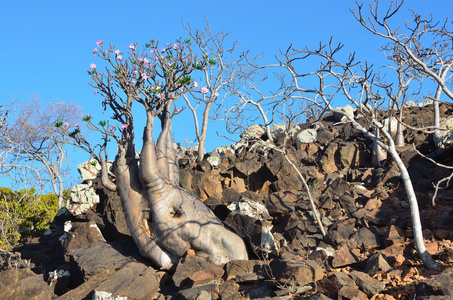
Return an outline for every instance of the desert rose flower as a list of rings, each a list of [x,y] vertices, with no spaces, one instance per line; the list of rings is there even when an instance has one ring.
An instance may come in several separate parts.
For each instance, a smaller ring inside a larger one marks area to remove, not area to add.
[[[90,63],[90,68],[92,69],[96,69],[96,64],[92,63],[91,65]]]
[[[200,91],[203,95],[207,93],[208,93],[208,88],[204,87],[203,86],[200,90]]]
[[[96,41],[97,46],[99,46],[103,44],[103,41],[101,40],[97,40],[99,41]]]

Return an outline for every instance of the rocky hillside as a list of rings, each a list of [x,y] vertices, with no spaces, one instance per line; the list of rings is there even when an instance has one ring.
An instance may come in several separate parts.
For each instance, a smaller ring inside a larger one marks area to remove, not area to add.
[[[307,191],[299,177],[282,153],[267,143],[263,128],[254,125],[241,135],[241,141],[229,147],[218,147],[202,161],[196,162],[194,153],[187,149],[180,149],[180,184],[200,197],[230,229],[242,237],[247,243],[250,261],[232,261],[223,266],[216,266],[189,251],[174,270],[158,270],[141,257],[130,238],[118,196],[102,188],[95,166],[88,163],[82,166],[84,183],[75,188],[69,210],[61,210],[44,236],[31,240],[12,252],[1,254],[0,299],[325,299],[451,299],[453,295],[453,186],[443,184],[433,205],[433,184],[450,174],[451,170],[440,167],[418,155],[414,148],[443,165],[453,165],[453,146],[436,151],[429,133],[406,129],[406,145],[398,150],[412,177],[420,207],[427,249],[439,265],[439,270],[429,271],[424,268],[415,251],[408,202],[395,164],[389,159],[376,169],[371,166],[371,142],[350,125],[333,115],[325,115],[321,120],[297,126],[286,132],[283,126],[274,125],[271,132],[278,148],[287,147],[289,158],[306,178],[312,195],[322,217],[322,225],[328,234],[323,237],[311,209]],[[404,122],[413,127],[425,127],[432,124],[432,105],[406,107]],[[445,128],[449,128],[449,122],[453,107],[443,104],[441,108]]]

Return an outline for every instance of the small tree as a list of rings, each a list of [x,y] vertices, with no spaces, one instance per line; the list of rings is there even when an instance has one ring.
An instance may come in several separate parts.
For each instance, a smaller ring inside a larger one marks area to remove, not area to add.
[[[391,5],[383,16],[379,13],[379,1],[375,0],[369,8],[370,17],[365,17],[363,10],[363,4],[358,6],[358,11],[351,10],[357,20],[363,27],[373,34],[384,39],[386,43],[381,49],[390,62],[389,67],[395,70],[402,77],[411,78],[423,85],[424,89],[431,88],[435,89],[434,95],[426,95],[425,98],[433,100],[434,110],[434,140],[437,147],[443,147],[442,141],[440,137],[440,123],[439,104],[442,93],[453,101],[453,91],[451,90],[453,82],[453,47],[452,43],[453,33],[448,27],[451,23],[446,20],[442,23],[434,21],[432,16],[427,18],[412,11],[412,19],[406,21],[402,28],[394,28],[389,24],[389,20],[396,15],[403,5],[404,0]],[[400,87],[404,86],[400,82]]]
[[[163,46],[153,40],[148,43],[140,51],[135,43],[128,47],[129,51],[127,59],[122,57],[123,53],[111,46],[105,49],[102,41],[96,42],[100,48],[94,51],[107,64],[103,73],[92,63],[89,73],[93,81],[89,84],[104,98],[103,103],[104,109],[110,109],[113,113],[113,119],[120,123],[116,126],[112,126],[106,121],[101,121],[95,126],[91,116],[83,117],[90,127],[102,133],[102,142],[98,145],[104,186],[119,193],[130,232],[142,255],[151,260],[160,267],[168,267],[177,262],[187,250],[194,249],[197,253],[219,264],[235,259],[248,259],[244,243],[237,235],[227,230],[210,209],[197,196],[179,186],[179,170],[171,134],[172,119],[180,112],[175,108],[175,101],[186,93],[192,83],[191,73],[209,64],[209,58],[195,55],[191,41],[187,39]],[[146,124],[143,134],[143,146],[140,154],[135,151],[135,133],[136,129],[132,107],[140,106],[146,117]],[[106,153],[106,145],[111,138],[117,142],[117,153],[114,164],[115,174],[115,181],[110,180],[101,155]],[[78,129],[74,128],[69,134],[94,156],[96,147],[91,148]],[[156,117],[160,122],[161,131],[158,138],[154,140],[154,125]]]
[[[438,268],[426,249],[423,239],[422,230],[417,200],[408,171],[398,153],[392,136],[377,117],[377,110],[384,107],[385,99],[379,94],[387,94],[394,98],[395,91],[399,91],[399,87],[394,87],[376,79],[370,65],[360,66],[360,62],[355,62],[355,54],[351,54],[345,64],[336,59],[343,45],[335,45],[331,42],[325,45],[321,44],[317,49],[313,50],[306,48],[302,50],[297,50],[291,47],[282,56],[277,64],[268,66],[282,68],[288,72],[290,80],[286,84],[286,89],[292,93],[292,97],[310,103],[323,109],[343,115],[357,129],[388,153],[398,166],[410,205],[416,247],[420,256],[427,268],[431,269]],[[333,100],[342,95],[357,108],[355,115],[351,115],[342,110],[333,107]],[[320,66],[316,71],[300,73],[295,63],[302,63],[309,59],[320,61]],[[307,88],[302,85],[306,79],[308,83],[317,80],[313,88]],[[387,108],[391,111],[394,106]],[[363,125],[364,121],[368,126]]]
[[[198,65],[197,68],[202,72],[200,84],[194,80],[191,85],[188,92],[182,95],[193,116],[196,134],[198,142],[198,160],[202,160],[205,153],[205,144],[208,126],[209,114],[212,107],[218,101],[220,106],[221,99],[225,99],[228,94],[228,89],[236,85],[242,73],[247,71],[250,67],[255,58],[250,61],[247,58],[247,53],[242,53],[239,57],[235,57],[238,46],[237,40],[229,47],[225,47],[225,41],[230,34],[221,33],[213,34],[212,33],[208,22],[203,30],[192,30],[188,23],[185,27],[201,55],[207,61],[206,65]],[[198,119],[197,110],[200,104],[204,105],[201,124]],[[199,72],[196,72],[192,75],[195,77]]]
[[[53,191],[58,197],[58,208],[64,207],[64,190],[68,188],[65,182],[69,175],[69,168],[65,165],[68,161],[69,156],[74,149],[72,145],[72,140],[55,127],[55,121],[64,120],[73,123],[81,117],[80,108],[74,104],[57,101],[47,102],[39,100],[37,96],[33,96],[28,103],[14,103],[10,111],[6,111],[0,129],[0,167],[4,176],[8,177],[17,184],[19,189],[27,189],[33,187],[41,190],[49,183]],[[13,119],[5,117],[17,116]]]

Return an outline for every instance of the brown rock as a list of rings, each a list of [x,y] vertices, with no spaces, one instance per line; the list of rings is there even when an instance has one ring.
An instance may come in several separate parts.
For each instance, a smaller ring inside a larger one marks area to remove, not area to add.
[[[365,269],[364,270],[368,275],[372,276],[377,273],[375,272],[382,271],[386,272],[391,270],[392,268],[389,263],[386,259],[384,255],[381,253],[375,253],[375,254],[369,257],[366,263]]]
[[[225,266],[226,272],[225,271],[227,281],[234,278],[239,275],[248,274],[252,273],[262,277],[267,278],[270,272],[270,268],[266,262],[261,260],[236,260],[228,262]]]
[[[91,221],[87,222],[71,222],[72,228],[67,234],[67,239],[65,239],[63,244],[64,250],[66,255],[70,254],[74,251],[96,241],[106,242],[95,222]]]
[[[17,269],[15,270],[8,270],[0,273],[0,282],[1,286],[0,291],[0,299],[9,300],[25,299],[42,300],[51,299],[53,295],[53,290],[43,279],[42,275],[37,275],[29,269]]]
[[[352,277],[359,288],[370,297],[371,297],[376,294],[377,294],[385,288],[385,284],[373,278],[367,274],[362,272],[356,271],[352,271],[349,275]]]
[[[299,286],[303,286],[309,283],[320,280],[324,276],[324,272],[321,266],[317,262],[309,260],[291,260],[275,259],[271,261],[270,266],[272,271],[272,275],[276,278],[276,280],[283,284],[294,284],[295,281]]]
[[[111,267],[103,270],[95,275],[90,277],[86,282],[74,289],[68,292],[58,298],[60,300],[88,299],[87,297],[91,294],[96,287],[97,287],[111,275],[115,272],[115,267]]]
[[[175,286],[180,287],[193,287],[205,284],[218,279],[222,277],[224,273],[223,268],[219,266],[209,262],[205,258],[201,257],[192,255],[187,255],[181,259],[172,278]]]
[[[317,282],[317,288],[319,292],[333,299],[338,299],[339,297],[338,292],[343,288],[353,289],[357,289],[357,285],[355,283],[353,279],[346,274],[342,272],[338,272],[323,278]]]
[[[337,268],[342,267],[353,264],[357,262],[358,262],[358,258],[350,252],[349,248],[345,243],[344,245],[340,247],[332,261],[332,267]]]
[[[405,236],[403,230],[399,227],[393,224],[388,227],[388,231],[385,237],[384,241],[384,245],[387,246],[391,246],[391,245],[400,243],[404,242],[405,238]]]
[[[363,292],[357,289],[345,287],[345,288],[340,289],[340,290],[338,293],[338,299],[341,300],[368,300],[368,299],[367,295]]]
[[[141,300],[150,299],[154,297],[159,289],[159,282],[154,269],[141,263],[132,262],[110,276],[95,289],[95,295],[102,292],[110,294],[113,297],[121,298],[121,297],[133,300]]]
[[[139,252],[133,240],[128,240],[126,241],[108,243],[97,241],[72,252],[71,257],[72,262],[77,266],[77,271],[73,275],[75,276],[80,275],[85,282],[89,277],[101,272],[113,266],[119,269],[131,262],[136,262],[141,259]]]

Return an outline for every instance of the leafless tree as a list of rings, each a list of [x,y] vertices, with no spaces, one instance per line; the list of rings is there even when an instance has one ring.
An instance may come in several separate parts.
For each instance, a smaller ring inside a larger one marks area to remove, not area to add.
[[[30,101],[21,103],[16,102],[4,114],[0,130],[0,167],[3,175],[8,177],[17,184],[19,189],[34,187],[40,191],[49,183],[53,191],[58,197],[58,208],[65,207],[63,191],[69,187],[65,183],[69,175],[67,164],[70,155],[74,149],[71,139],[59,131],[55,126],[55,122],[63,119],[73,123],[81,117],[80,108],[74,104],[60,101],[42,101],[36,96],[32,96]],[[12,115],[16,118],[11,119]]]
[[[193,82],[191,75],[194,71],[202,69],[209,64],[209,57],[200,57],[195,54],[193,42],[187,40],[178,40],[173,44],[160,45],[157,41],[152,40],[139,50],[136,44],[129,45],[127,57],[122,58],[123,53],[112,46],[104,48],[102,40],[97,42],[100,48],[95,51],[106,66],[103,72],[92,63],[90,72],[92,80],[91,85],[103,98],[104,108],[113,111],[113,119],[120,123],[112,128],[105,120],[95,125],[90,115],[84,117],[91,127],[96,127],[102,134],[104,142],[100,142],[101,155],[103,145],[110,140],[116,141],[117,153],[114,164],[115,182],[103,174],[107,172],[105,166],[101,169],[106,187],[117,191],[121,200],[130,232],[142,255],[151,260],[160,267],[168,267],[175,263],[190,249],[218,264],[237,259],[247,259],[247,254],[243,240],[235,234],[226,229],[223,224],[199,198],[179,185],[179,169],[171,134],[172,119],[179,114],[174,102],[186,93]],[[146,126],[143,132],[143,146],[140,153],[136,153],[134,117],[141,108],[146,118]],[[80,144],[88,144],[81,132],[75,128],[68,133]],[[153,132],[156,116],[160,123],[161,131],[158,138],[154,141]]]
[[[205,153],[205,144],[210,114],[213,105],[217,103],[219,105],[227,96],[229,92],[229,88],[236,86],[240,78],[240,74],[250,69],[252,62],[256,60],[256,57],[250,60],[247,59],[248,53],[237,53],[239,45],[237,41],[232,42],[231,46],[225,46],[230,34],[221,32],[216,34],[212,33],[208,21],[207,24],[203,30],[193,30],[189,24],[183,24],[200,54],[206,63],[197,65],[198,72],[193,73],[194,80],[190,86],[188,92],[182,95],[193,116],[198,144],[198,160],[202,160]],[[197,110],[201,103],[204,107],[201,120],[201,125],[198,118]],[[198,76],[201,71],[201,81],[196,81]]]
[[[423,16],[412,11],[412,19],[405,21],[404,26],[393,28],[388,21],[395,16],[402,7],[404,0],[394,3],[385,9],[383,15],[379,6],[379,1],[375,1],[369,8],[369,14],[367,18],[362,5],[358,5],[357,11],[351,10],[358,22],[371,33],[384,39],[386,43],[381,49],[390,62],[389,67],[395,70],[398,74],[401,88],[408,87],[400,83],[404,77],[407,81],[416,80],[425,87],[434,87],[435,91],[434,95],[426,95],[425,98],[433,100],[434,108],[434,139],[438,147],[443,147],[439,132],[440,126],[439,104],[442,93],[453,101],[453,93],[452,89],[453,79],[453,33],[449,27],[452,23],[446,20],[442,23],[434,20],[433,16]]]
[[[343,115],[357,129],[388,153],[398,166],[410,205],[416,247],[421,258],[426,266],[431,269],[438,268],[425,248],[422,234],[422,230],[417,200],[408,171],[396,150],[396,147],[390,132],[384,130],[384,126],[378,118],[377,110],[384,107],[385,99],[382,95],[386,94],[393,96],[399,89],[384,82],[379,81],[373,72],[371,65],[356,62],[354,53],[350,54],[349,58],[343,63],[336,58],[343,45],[335,44],[331,41],[327,44],[322,44],[317,48],[313,50],[306,48],[302,50],[298,50],[292,47],[283,52],[277,63],[266,67],[283,68],[289,75],[289,79],[286,84],[286,88],[291,91],[292,97],[303,101],[307,101],[323,109]],[[356,107],[355,115],[348,114],[344,111],[333,106],[333,101],[339,97],[344,97]],[[299,71],[308,60],[320,61],[318,70],[303,73]],[[313,87],[305,87],[304,82],[309,82]],[[392,110],[393,106],[386,108]]]

